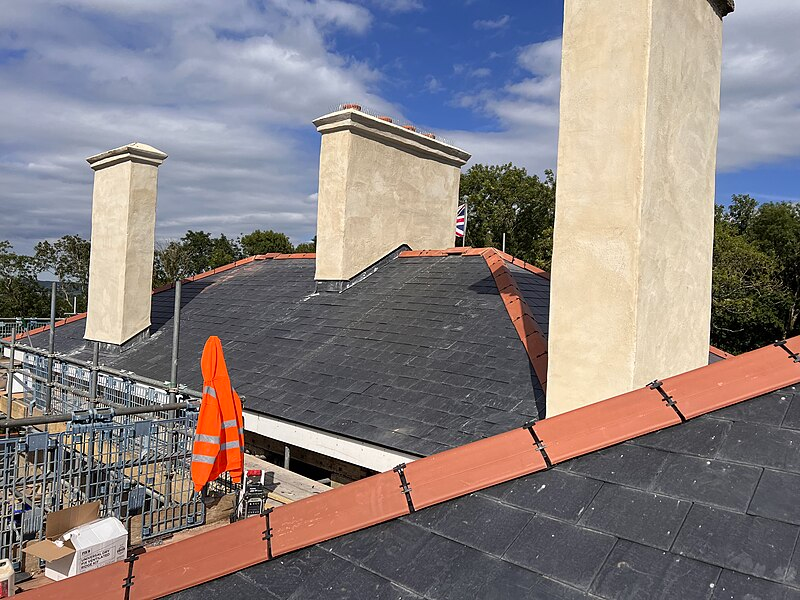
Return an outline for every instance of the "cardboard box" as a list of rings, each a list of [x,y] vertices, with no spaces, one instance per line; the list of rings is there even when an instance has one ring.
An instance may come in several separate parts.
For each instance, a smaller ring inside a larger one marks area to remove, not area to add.
[[[30,544],[24,549],[26,553],[46,561],[45,576],[56,581],[125,559],[127,546],[127,532],[123,524],[115,517],[98,518],[100,502],[94,502],[51,513],[47,516],[46,539]]]

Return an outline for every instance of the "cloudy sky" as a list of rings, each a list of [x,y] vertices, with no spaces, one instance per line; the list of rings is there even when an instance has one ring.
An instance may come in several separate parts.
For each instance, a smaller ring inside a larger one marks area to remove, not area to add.
[[[77,233],[88,238],[92,174],[84,157],[133,141],[146,142],[170,154],[159,175],[158,238],[175,238],[190,228],[235,235],[263,227],[284,231],[297,243],[314,236],[319,138],[309,121],[343,102],[356,102],[436,132],[473,153],[475,161],[494,163],[511,161],[537,173],[555,166],[562,1],[420,0],[27,0],[4,3],[0,26],[0,238],[12,241],[18,251],[29,252],[37,240]],[[735,193],[749,193],[764,201],[800,198],[800,3],[796,0],[738,0],[737,11],[726,19],[722,117],[719,155],[718,202]]]

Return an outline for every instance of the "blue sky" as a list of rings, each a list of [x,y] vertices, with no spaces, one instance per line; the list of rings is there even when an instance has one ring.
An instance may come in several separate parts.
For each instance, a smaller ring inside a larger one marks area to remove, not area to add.
[[[319,138],[309,121],[343,102],[356,102],[437,133],[473,153],[475,162],[514,162],[536,173],[555,166],[557,135],[562,0],[495,2],[488,0],[137,0],[27,0],[6,5],[0,27],[0,239],[10,239],[19,251],[28,252],[37,240],[75,233],[89,236],[92,173],[84,159],[92,154],[136,140],[154,145],[171,155],[160,170],[157,236],[162,240],[178,237],[189,228],[236,235],[261,227],[285,231],[298,243],[314,236]],[[749,193],[764,201],[800,198],[800,48],[795,39],[800,26],[800,3],[795,0],[739,0],[737,11],[726,19],[717,201],[724,201],[734,193]]]

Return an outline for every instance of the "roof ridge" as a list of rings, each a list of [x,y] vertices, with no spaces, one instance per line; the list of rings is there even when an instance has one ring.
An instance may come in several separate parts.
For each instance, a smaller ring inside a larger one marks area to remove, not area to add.
[[[548,343],[540,326],[537,322],[514,277],[501,253],[494,249],[488,249],[482,254],[491,272],[503,303],[514,327],[524,347],[541,386],[545,394],[547,386],[548,352]]]
[[[800,382],[800,365],[790,355],[800,351],[800,335],[787,341],[785,346],[771,345],[664,380],[652,385],[475,442],[426,457],[336,489],[266,511],[261,518],[250,518],[159,548],[142,552],[135,562],[117,562],[56,583],[26,592],[31,600],[57,597],[89,600],[106,598],[109,590],[135,575],[136,597],[160,597],[226,575],[261,562],[452,499],[559,464],[564,461],[683,422],[706,413]]]
[[[485,255],[491,252],[495,253],[507,262],[540,276],[546,279],[550,280],[550,273],[507,253],[492,247],[453,247],[448,249],[438,250],[431,249],[427,250],[411,250],[403,252],[398,256],[402,258],[417,257],[442,257],[452,255],[474,256]]]

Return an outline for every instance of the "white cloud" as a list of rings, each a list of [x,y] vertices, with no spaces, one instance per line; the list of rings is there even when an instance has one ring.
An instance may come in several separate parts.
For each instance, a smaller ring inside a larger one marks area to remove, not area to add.
[[[767,2],[737,3],[737,11],[724,19],[724,48],[718,170],[733,171],[800,158],[800,46],[797,42],[797,33],[800,29],[800,3],[795,0],[771,0]],[[453,101],[458,105],[494,117],[496,130],[486,133],[459,131],[442,132],[474,154],[473,161],[494,163],[512,161],[536,172],[555,167],[556,162],[561,50],[561,38],[523,48],[516,56],[517,64],[528,72],[500,89],[459,96]]]
[[[540,173],[547,168],[555,168],[558,124],[558,107],[560,88],[560,54],[561,38],[541,43],[532,44],[523,48],[517,53],[516,62],[526,73],[525,77],[496,90],[483,90],[473,95],[462,95],[455,100],[458,105],[492,117],[497,122],[497,130],[489,133],[461,131],[442,132],[458,145],[473,153],[473,161],[493,164],[510,162],[528,167],[531,172]]]
[[[422,0],[373,0],[376,5],[383,9],[393,13],[400,13],[417,11],[425,9]]]
[[[373,91],[382,76],[366,64],[330,50],[328,32],[344,29],[357,34],[369,28],[372,15],[362,7],[332,0],[272,0],[267,3],[206,0],[111,2],[107,0],[29,0],[9,6],[0,25],[0,47],[8,50],[0,59],[0,198],[0,239],[12,239],[20,251],[28,251],[36,241],[71,233],[89,234],[92,175],[84,157],[136,140],[151,144],[171,155],[160,169],[158,237],[175,237],[192,228],[235,235],[259,227],[283,230],[299,241],[314,235],[316,212],[312,197],[316,189],[319,140],[309,121],[341,102],[357,101],[393,115],[399,112]]]
[[[782,161],[800,156],[800,46],[797,41],[800,28],[800,4],[794,0],[771,0],[767,2],[741,2],[734,13],[725,18],[722,93],[722,108],[718,168],[724,172]]]
[[[478,20],[474,21],[473,26],[475,29],[482,30],[495,30],[503,28],[508,25],[511,19],[510,15],[505,15],[493,20]]]

